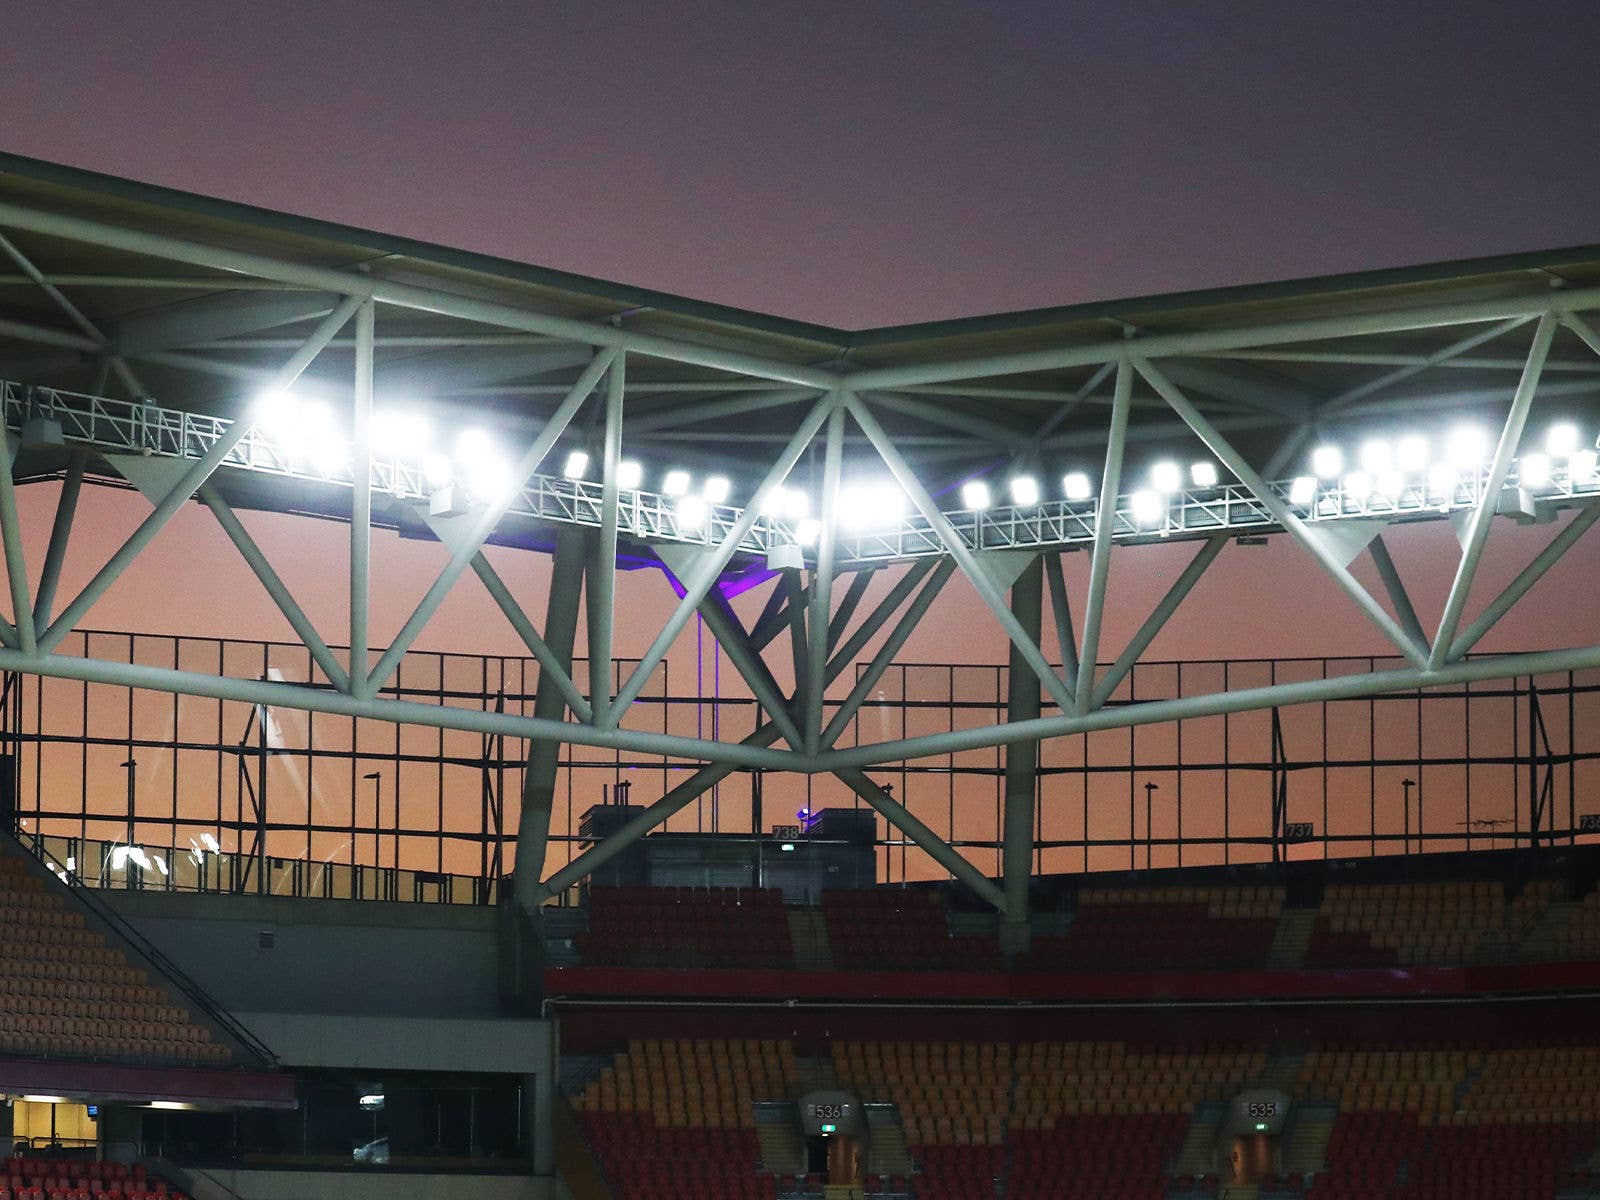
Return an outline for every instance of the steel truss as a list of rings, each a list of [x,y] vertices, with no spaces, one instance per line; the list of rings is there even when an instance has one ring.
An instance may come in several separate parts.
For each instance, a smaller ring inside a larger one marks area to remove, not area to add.
[[[1600,360],[1561,358],[1558,368],[1573,380],[1540,386],[1558,330],[1600,353],[1600,338],[1583,316],[1600,307],[1600,288],[1569,288],[1426,305],[1399,298],[1341,314],[1182,332],[1146,332],[1126,324],[1115,338],[964,358],[854,367],[797,363],[737,348],[598,322],[384,273],[331,267],[0,201],[0,227],[18,234],[226,274],[253,303],[280,306],[277,325],[316,321],[300,339],[244,338],[251,348],[289,351],[275,371],[229,363],[212,352],[240,342],[202,314],[111,332],[95,326],[10,237],[0,247],[73,328],[0,317],[0,336],[100,359],[131,394],[127,400],[7,383],[3,397],[8,457],[37,444],[70,449],[65,484],[39,587],[30,595],[13,475],[0,471],[0,511],[12,620],[0,626],[0,669],[508,737],[665,755],[708,764],[667,793],[622,833],[520,895],[529,904],[560,890],[739,767],[834,774],[949,870],[1019,920],[1027,892],[1011,877],[1003,893],[864,774],[865,767],[998,745],[1032,756],[1042,740],[1095,730],[1600,665],[1600,644],[1467,660],[1468,652],[1600,515],[1600,480],[1558,473],[1549,483],[1523,479],[1517,452],[1535,398],[1600,392]],[[1300,545],[1408,665],[1394,671],[1161,701],[1110,705],[1119,683],[1235,534],[1276,533]],[[304,643],[324,678],[305,684],[255,680],[61,655],[57,646],[184,504],[199,494]],[[440,343],[554,358],[577,378],[541,389],[556,402],[536,423],[512,469],[513,487],[454,516],[432,515],[423,463],[374,453],[370,421],[379,344],[381,315],[431,314],[462,322],[461,336]],[[1302,502],[1276,474],[1322,421],[1378,412],[1393,384],[1466,360],[1521,372],[1517,385],[1445,401],[1510,405],[1491,463],[1442,496],[1413,485],[1390,497],[1325,490]],[[874,643],[871,669],[881,673],[954,570],[966,576],[1040,693],[1021,687],[1005,723],[839,749],[835,744],[872,685],[830,695],[829,684]],[[588,548],[552,596],[548,621],[571,627],[584,589],[591,645],[612,645],[617,542],[653,548],[682,585],[682,597],[634,670],[616,686],[602,665],[582,681],[570,675],[570,633],[551,644],[480,552],[512,527],[570,529]],[[418,703],[385,695],[386,682],[469,567],[540,662],[551,699],[533,717]],[[351,522],[349,647],[341,660],[232,513],[225,492],[243,476],[316,482],[342,498],[329,511]],[[144,363],[219,375],[270,393],[285,391],[334,343],[353,352],[348,457],[313,473],[253,423],[158,406],[133,371]],[[754,734],[736,743],[623,728],[623,717],[680,632],[698,614],[725,649],[767,717]],[[942,511],[930,472],[979,445],[1022,459],[1052,445],[1093,444],[1105,450],[1099,499],[965,513]],[[693,426],[715,417],[728,426],[712,442],[758,448],[745,507],[711,505],[702,525],[688,525],[666,496],[621,487],[621,450],[635,439],[704,438]],[[372,525],[395,523],[398,505],[435,532],[450,556],[391,646],[368,649]],[[100,459],[154,505],[136,532],[58,613],[55,594],[87,460]],[[1108,669],[1100,667],[1101,627],[1113,547],[1178,538],[1198,540],[1198,554]],[[1199,439],[1237,482],[1175,496],[1159,522],[1142,523],[1120,482],[1131,441],[1176,435]],[[1437,629],[1425,631],[1378,534],[1397,521],[1457,520],[1464,548]],[[1539,556],[1464,629],[1466,605],[1495,515],[1547,521],[1563,507],[1579,510]],[[1229,363],[1304,353],[1340,355],[1389,369],[1334,396],[1303,396],[1255,376],[1230,393]],[[840,475],[844,455],[866,454],[893,475],[916,511],[884,530],[844,529]],[[798,559],[799,527],[763,514],[813,444],[822,454],[817,543]],[[782,567],[773,603],[754,630],[745,629],[715,590],[741,555]],[[698,408],[684,413],[633,391],[633,366],[646,362],[704,371]],[[1048,413],[1032,433],[942,404],[950,394],[1038,400]],[[835,583],[886,561],[911,565],[887,599],[856,621],[859,588],[838,604]],[[1079,546],[1091,548],[1091,579],[1076,640],[1057,555]],[[559,479],[545,467],[559,442],[597,449],[599,481]],[[1365,341],[1413,330],[1467,331],[1435,352],[1397,356]],[[1039,611],[1046,582],[1066,669],[1052,667],[1040,642]],[[1259,468],[1236,438],[1285,431],[1280,454]],[[1490,340],[1512,338],[1532,324],[1524,356],[1467,359]],[[1007,837],[1027,835],[1026,770],[1017,770]],[[1348,567],[1369,545],[1386,588],[1375,598]],[[1082,406],[1110,406],[1105,428],[1064,430],[1062,416]],[[1085,368],[1089,380],[1065,391],[1010,378]],[[788,680],[765,657],[785,625],[790,629]],[[769,424],[747,437],[734,419],[756,412]],[[160,276],[128,276],[124,287],[169,286]],[[221,312],[230,286],[209,274]],[[1013,846],[1008,876],[1029,858]],[[1134,409],[1158,418],[1130,427]]]

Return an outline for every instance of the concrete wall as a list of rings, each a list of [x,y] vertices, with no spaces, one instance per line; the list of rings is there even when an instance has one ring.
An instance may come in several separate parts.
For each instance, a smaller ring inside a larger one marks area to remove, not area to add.
[[[458,906],[295,899],[276,897],[108,891],[97,893],[222,1005],[234,1012],[322,1013],[465,1018],[498,1016],[495,910]],[[272,948],[262,948],[262,932],[271,932]]]
[[[191,1170],[195,1200],[423,1200],[569,1200],[570,1192],[554,1177],[435,1174],[237,1170]]]

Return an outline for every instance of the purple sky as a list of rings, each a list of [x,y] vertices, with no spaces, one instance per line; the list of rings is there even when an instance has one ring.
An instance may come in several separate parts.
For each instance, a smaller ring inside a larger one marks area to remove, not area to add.
[[[153,0],[139,5],[13,5],[6,17],[0,146],[16,152],[753,308],[852,327],[1598,241],[1593,117],[1600,94],[1593,2],[1319,5],[1154,3],[731,5],[352,4],[224,5]]]

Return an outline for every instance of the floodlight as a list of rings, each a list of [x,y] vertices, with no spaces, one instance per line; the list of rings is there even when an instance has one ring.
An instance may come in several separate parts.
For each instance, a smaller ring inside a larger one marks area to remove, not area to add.
[[[801,489],[782,489],[783,501],[782,515],[788,520],[800,520],[808,516],[810,512],[810,495]]]
[[[691,477],[688,471],[680,469],[668,470],[663,480],[662,489],[665,495],[676,497],[685,495],[689,492],[691,484]]]
[[[1366,471],[1356,471],[1344,476],[1342,489],[1347,499],[1359,502],[1366,500],[1373,490],[1373,483],[1372,478]]]
[[[469,465],[498,454],[495,442],[489,433],[481,428],[473,427],[465,430],[458,436],[455,446],[455,458],[464,465]]]
[[[1589,484],[1594,482],[1597,474],[1597,466],[1600,466],[1600,456],[1592,449],[1578,450],[1572,454],[1568,465],[1569,481],[1573,484]]]
[[[1160,522],[1165,518],[1167,506],[1164,496],[1155,490],[1143,489],[1133,493],[1130,498],[1130,507],[1136,524],[1143,526],[1151,526]]]
[[[350,462],[348,448],[344,440],[336,437],[319,438],[312,451],[312,462],[317,472],[326,478],[330,478],[342,472],[350,470]]]
[[[990,507],[992,503],[991,491],[987,483],[981,480],[970,480],[962,485],[961,490],[962,506],[966,509],[975,511],[984,510]]]
[[[1338,447],[1330,444],[1324,444],[1314,449],[1311,459],[1313,473],[1319,478],[1325,480],[1337,479],[1343,469],[1343,455]]]
[[[460,434],[456,444],[456,459],[463,471],[463,481],[474,497],[484,500],[502,499],[513,486],[510,469],[491,436],[483,429],[471,428]]]
[[[1387,470],[1378,475],[1375,482],[1378,492],[1391,501],[1397,501],[1405,491],[1405,477],[1399,470]]]
[[[1400,438],[1396,446],[1396,464],[1401,471],[1409,475],[1420,475],[1426,471],[1430,460],[1430,449],[1426,439],[1415,434]]]
[[[1219,476],[1216,464],[1208,460],[1192,463],[1190,470],[1191,481],[1196,488],[1212,488],[1218,486]]]
[[[906,496],[897,483],[886,481],[875,485],[871,491],[871,499],[874,509],[874,515],[884,524],[891,524],[901,519],[904,514],[906,506]]]
[[[1578,449],[1579,437],[1576,426],[1569,423],[1561,423],[1550,427],[1546,434],[1546,449],[1550,456],[1557,459],[1563,459],[1569,457]]]
[[[1453,500],[1458,483],[1458,470],[1452,463],[1441,461],[1433,464],[1428,470],[1427,485],[1429,494],[1444,500]]]
[[[1527,454],[1520,459],[1518,478],[1520,485],[1532,487],[1543,487],[1550,483],[1552,472],[1552,464],[1549,456],[1542,454]]]
[[[1031,507],[1040,503],[1040,490],[1038,481],[1033,475],[1018,475],[1009,479],[1009,488],[1012,504],[1021,507]]]
[[[681,530],[699,530],[705,526],[709,510],[707,502],[703,497],[691,494],[686,494],[679,497],[676,507],[676,515]]]
[[[568,455],[563,468],[564,477],[573,480],[580,480],[584,478],[589,468],[590,460],[588,453],[582,450],[573,450]]]
[[[1153,465],[1150,472],[1150,485],[1157,492],[1168,495],[1182,491],[1182,475],[1176,463],[1169,461],[1162,461]]]
[[[709,504],[722,504],[727,501],[731,492],[731,484],[727,476],[709,476],[703,484],[702,493]]]
[[[373,450],[381,456],[410,458],[421,454],[431,442],[431,428],[426,418],[416,413],[388,410],[373,413],[371,424],[371,441]]]
[[[799,521],[795,528],[794,533],[797,544],[803,547],[813,546],[817,541],[821,530],[821,522],[814,518],[807,517]]]
[[[1089,477],[1084,472],[1070,472],[1063,477],[1063,492],[1068,501],[1087,501],[1092,495],[1092,486]]]
[[[1489,440],[1487,434],[1480,428],[1473,426],[1462,426],[1453,431],[1449,438],[1447,454],[1450,462],[1463,472],[1478,472],[1489,459]]]
[[[449,484],[453,476],[452,466],[449,459],[443,454],[433,453],[426,456],[423,461],[423,474],[426,482],[430,488],[441,488]]]
[[[1375,477],[1391,468],[1393,457],[1392,448],[1385,439],[1370,439],[1361,446],[1359,460],[1362,469]]]
[[[1310,505],[1315,498],[1317,485],[1316,477],[1309,475],[1295,477],[1291,485],[1289,497],[1291,503],[1300,506]]]
[[[616,480],[619,488],[634,490],[638,489],[642,481],[642,466],[635,460],[624,460],[617,463],[616,474]]]

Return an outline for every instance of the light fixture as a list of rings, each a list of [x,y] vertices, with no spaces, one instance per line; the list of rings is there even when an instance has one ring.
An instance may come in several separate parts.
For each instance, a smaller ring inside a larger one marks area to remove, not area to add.
[[[483,501],[503,499],[513,486],[510,468],[490,434],[479,428],[468,428],[458,437],[455,448],[455,459],[462,469],[462,480],[475,498]]]
[[[1549,456],[1535,453],[1522,456],[1519,462],[1518,480],[1520,485],[1532,487],[1543,487],[1549,485],[1552,474],[1552,464]]]
[[[1343,482],[1342,489],[1346,498],[1358,502],[1363,502],[1369,497],[1373,489],[1372,477],[1366,471],[1355,471],[1345,476]]]
[[[1600,456],[1592,448],[1575,451],[1571,456],[1568,466],[1569,481],[1574,484],[1588,484],[1595,480],[1600,463]]]
[[[1398,500],[1403,494],[1405,490],[1405,477],[1400,471],[1391,469],[1383,472],[1377,476],[1375,483],[1377,491],[1392,502]]]
[[[1304,475],[1295,478],[1290,486],[1289,498],[1291,503],[1300,506],[1310,505],[1315,498],[1317,485],[1316,476]]]
[[[617,464],[616,475],[617,484],[619,488],[634,490],[638,489],[642,481],[642,466],[637,460],[622,460]]]
[[[1362,470],[1374,476],[1380,475],[1391,468],[1393,456],[1390,444],[1385,439],[1376,438],[1367,440],[1361,447],[1359,459]]]
[[[1447,456],[1450,462],[1464,473],[1479,471],[1487,461],[1489,453],[1488,437],[1482,429],[1474,426],[1463,426],[1452,431],[1447,446]]]
[[[1420,475],[1426,471],[1430,458],[1430,449],[1426,439],[1417,435],[1409,435],[1399,439],[1396,445],[1396,464],[1401,471],[1409,475]]]
[[[152,1109],[171,1111],[193,1111],[196,1106],[191,1103],[172,1101],[157,1101],[149,1101],[148,1107]]]
[[[786,842],[780,844],[780,850],[783,852],[794,852],[796,848],[794,843],[790,842]]]
[[[800,520],[795,527],[794,532],[796,543],[804,548],[814,545],[817,541],[821,530],[821,522],[814,518],[807,517]]]
[[[215,837],[209,833],[201,833],[200,839],[205,848],[214,853],[220,853],[220,845]]]
[[[423,476],[428,486],[435,489],[444,487],[449,484],[453,476],[452,466],[449,459],[441,453],[430,453],[423,459]]]
[[[961,499],[963,508],[975,511],[988,509],[992,503],[992,497],[990,489],[987,483],[981,480],[969,480],[961,486]]]
[[[874,486],[871,490],[871,499],[877,518],[884,524],[893,524],[903,517],[906,505],[906,496],[896,483],[885,481]]]
[[[417,413],[389,410],[373,412],[371,427],[372,448],[378,455],[389,457],[414,457],[422,453],[431,441],[431,428],[426,418]]]
[[[1570,423],[1560,423],[1549,428],[1546,435],[1546,449],[1549,455],[1557,459],[1563,459],[1569,457],[1578,449],[1579,437],[1576,426]]]
[[[1324,444],[1314,449],[1311,459],[1312,472],[1319,478],[1325,480],[1337,480],[1343,469],[1343,455],[1338,447],[1330,444]]]
[[[573,480],[581,480],[586,476],[590,463],[590,456],[585,450],[575,449],[568,454],[563,469],[563,474],[565,478]]]
[[[48,1104],[59,1104],[68,1102],[68,1097],[59,1095],[33,1094],[23,1094],[20,1099],[26,1102]]]
[[[1088,475],[1082,472],[1070,472],[1063,477],[1063,491],[1067,500],[1078,502],[1089,500],[1092,493],[1092,486]]]
[[[1150,471],[1150,486],[1156,491],[1165,495],[1170,495],[1180,491],[1182,487],[1182,475],[1176,463],[1169,461],[1161,461],[1153,465]]]
[[[1166,502],[1163,496],[1155,490],[1142,489],[1133,493],[1130,498],[1130,508],[1136,524],[1142,526],[1152,526],[1162,521],[1166,513]]]
[[[319,438],[312,449],[312,462],[316,471],[325,478],[330,478],[341,473],[350,471],[350,463],[348,449],[343,439],[330,436]]]
[[[707,501],[701,496],[690,494],[679,496],[676,507],[676,514],[680,529],[691,530],[699,530],[705,526],[709,511]]]
[[[1190,475],[1193,485],[1198,488],[1213,488],[1218,485],[1219,475],[1216,464],[1209,461],[1199,461],[1192,464],[1190,470]]]
[[[783,503],[782,514],[785,519],[795,521],[806,518],[810,513],[810,498],[808,493],[798,488],[782,489]]]
[[[725,504],[731,494],[731,483],[726,476],[708,476],[703,485],[702,493],[709,504]]]
[[[1012,502],[1017,507],[1032,507],[1040,502],[1040,489],[1037,479],[1031,475],[1017,475],[1009,479],[1009,489]]]
[[[689,492],[691,484],[691,477],[688,471],[681,469],[672,469],[667,472],[663,479],[662,490],[665,495],[674,497],[683,496]]]
[[[1427,481],[1429,495],[1445,500],[1452,500],[1458,483],[1458,470],[1451,462],[1441,461],[1435,463],[1429,468]]]

